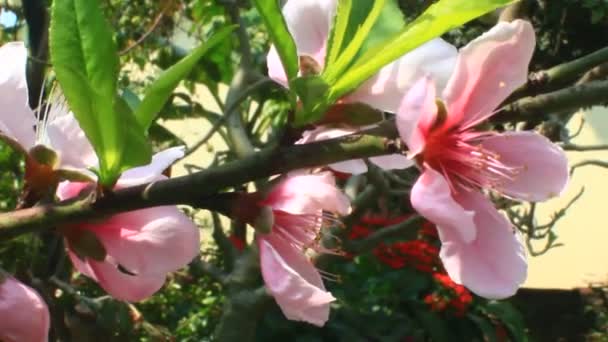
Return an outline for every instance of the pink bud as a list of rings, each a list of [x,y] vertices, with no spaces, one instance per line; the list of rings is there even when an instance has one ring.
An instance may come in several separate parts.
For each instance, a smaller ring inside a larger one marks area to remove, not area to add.
[[[34,342],[47,341],[50,323],[49,311],[46,304],[36,291],[11,277],[0,280],[0,320],[0,340],[6,342]]]

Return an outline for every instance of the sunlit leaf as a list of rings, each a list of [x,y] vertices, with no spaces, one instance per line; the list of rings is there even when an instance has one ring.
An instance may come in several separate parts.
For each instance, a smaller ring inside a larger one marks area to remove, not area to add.
[[[450,30],[495,9],[509,4],[514,0],[480,0],[476,1],[464,0],[441,0],[431,6],[413,22],[409,24],[396,36],[372,48],[359,58],[357,62],[343,74],[339,78],[336,83],[332,82],[331,93],[328,100],[332,102],[349,92],[353,90],[366,80],[371,77],[383,67],[408,52],[428,41]]]
[[[277,0],[254,0],[255,5],[268,30],[271,40],[274,44],[283,65],[283,67],[289,80],[294,79],[298,73],[298,57],[296,47],[292,37],[288,30],[287,25],[282,14],[281,9]]]
[[[117,80],[119,68],[117,49],[110,26],[104,19],[98,0],[54,0],[52,8],[52,18],[50,32],[50,40],[51,60],[58,80],[70,107],[95,150],[100,162],[99,173],[101,183],[110,186],[124,169],[148,163],[151,157],[143,129],[138,126],[130,126],[135,120],[127,113],[116,111],[117,87]]]
[[[144,98],[135,110],[135,116],[140,124],[144,129],[148,129],[155,118],[180,82],[188,75],[206,53],[217,44],[226,39],[229,34],[234,30],[234,26],[230,26],[221,29],[208,40],[196,48],[188,55],[171,67],[163,72],[146,90]]]

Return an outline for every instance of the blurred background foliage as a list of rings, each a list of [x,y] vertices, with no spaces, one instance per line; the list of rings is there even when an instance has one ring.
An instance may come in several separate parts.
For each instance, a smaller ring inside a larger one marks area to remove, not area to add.
[[[262,311],[256,337],[259,341],[282,340],[305,341],[521,341],[529,339],[543,341],[592,339],[607,340],[608,304],[603,284],[578,292],[569,292],[566,313],[581,312],[572,320],[541,309],[554,301],[550,294],[522,292],[512,300],[496,302],[478,298],[447,278],[437,259],[438,243],[433,226],[420,221],[416,229],[378,244],[368,252],[321,259],[319,265],[327,274],[327,285],[338,299],[333,307],[329,323],[323,329],[285,320],[272,300],[266,302]],[[194,261],[188,268],[172,275],[161,292],[143,303],[129,304],[113,301],[87,278],[73,274],[63,249],[61,237],[44,235],[26,236],[0,246],[0,266],[40,290],[50,304],[53,317],[61,317],[53,326],[53,338],[66,341],[208,341],[221,317],[226,290]],[[234,22],[227,8],[237,6],[240,14],[240,23],[246,30],[253,69],[265,75],[265,55],[270,43],[256,12],[245,0],[101,0],[106,16],[115,30],[123,67],[119,84],[124,97],[139,93],[157,73],[175,63],[212,32]],[[608,45],[608,0],[603,0],[524,1],[523,15],[533,22],[538,34],[538,45],[531,68],[539,70],[577,58]],[[220,109],[225,105],[220,87],[230,83],[241,60],[244,43],[234,34],[205,55],[160,114],[159,120],[205,118],[231,146],[226,126],[221,124],[222,113],[215,112],[196,95],[200,86],[206,87]],[[1,0],[0,41],[26,40],[30,48],[30,103],[37,104],[48,71],[46,30],[50,0]],[[407,219],[413,213],[404,199],[409,185],[407,172],[399,177],[377,170],[386,183],[378,185],[375,175],[345,180],[345,187],[351,196],[359,195],[371,184],[390,189],[386,196],[376,196],[366,210],[349,222],[351,229],[346,241],[354,244],[378,231]],[[241,115],[253,146],[258,147],[277,136],[277,131],[287,114],[285,94],[276,87],[260,87],[245,101]],[[3,144],[0,148],[0,210],[7,211],[18,206],[23,176],[23,160]],[[450,32],[445,38],[460,47],[495,24],[499,13],[493,13]],[[151,139],[157,148],[183,144],[183,139],[156,122],[151,129]],[[413,18],[433,2],[424,0],[399,0],[405,18]],[[247,243],[243,227],[235,224],[225,231],[238,254]],[[220,268],[225,261],[214,247],[202,252],[206,260]],[[543,330],[552,318],[570,327],[565,330]],[[204,220],[200,229],[211,230],[214,223]],[[229,152],[215,160],[235,158]]]

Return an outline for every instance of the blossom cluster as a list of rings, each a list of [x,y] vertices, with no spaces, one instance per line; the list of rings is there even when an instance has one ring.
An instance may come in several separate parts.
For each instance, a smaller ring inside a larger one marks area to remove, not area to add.
[[[389,155],[370,158],[371,162],[384,169],[416,168],[421,174],[411,190],[410,201],[414,209],[436,227],[440,248],[427,240],[418,240],[378,246],[374,255],[393,268],[409,266],[432,274],[435,281],[451,293],[447,303],[439,292],[431,294],[423,300],[438,312],[449,306],[462,315],[472,300],[471,292],[487,298],[503,298],[513,295],[526,278],[527,266],[524,247],[510,223],[486,195],[490,192],[514,199],[540,202],[562,193],[568,181],[568,163],[562,150],[540,134],[530,131],[495,132],[479,130],[479,124],[487,120],[513,91],[525,83],[535,44],[534,28],[526,21],[501,22],[460,50],[437,37],[387,65],[356,90],[340,99],[337,104],[363,104],[394,117],[405,150]],[[322,244],[325,227],[338,225],[338,217],[351,213],[350,199],[338,188],[332,173],[304,169],[279,177],[267,190],[246,197],[249,208],[240,218],[256,228],[255,241],[265,286],[287,318],[322,326],[328,320],[330,305],[335,299],[327,289],[310,256],[322,253],[339,253]],[[95,281],[115,299],[139,302],[161,289],[168,274],[188,264],[199,252],[199,230],[190,218],[173,205],[126,212],[90,222],[67,224],[58,228],[75,269]],[[44,111],[29,109],[25,73],[27,51],[23,43],[9,43],[0,48],[0,124],[1,138],[26,156],[26,190],[32,203],[50,196],[61,201],[78,198],[83,192],[96,190],[98,159],[76,119],[59,95]],[[0,279],[0,317],[0,341],[45,341],[50,319],[43,299],[33,290],[9,276]],[[336,0],[288,0],[282,11],[300,57],[311,59],[323,70],[331,26],[337,4]],[[184,147],[174,147],[157,153],[149,164],[125,171],[113,187],[119,189],[164,179],[163,172],[184,155]],[[303,133],[299,145],[361,131],[364,127],[326,122]],[[289,83],[276,49],[272,47],[267,57],[268,76],[287,88]],[[368,171],[364,160],[349,160],[328,166],[341,173],[355,174]],[[351,239],[370,233],[363,226],[353,226]],[[368,217],[366,224],[391,224]],[[18,306],[20,315],[6,314]],[[239,249],[247,247],[239,240]],[[329,112],[340,111],[338,105]]]

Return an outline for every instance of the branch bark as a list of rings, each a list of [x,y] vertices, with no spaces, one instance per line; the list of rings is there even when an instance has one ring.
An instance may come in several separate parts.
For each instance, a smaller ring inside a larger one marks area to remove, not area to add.
[[[273,146],[232,162],[185,176],[153,182],[119,190],[96,200],[89,197],[75,201],[68,201],[57,204],[51,204],[0,214],[0,240],[10,239],[25,233],[46,229],[57,224],[72,222],[123,212],[157,206],[183,204],[206,209],[214,209],[224,213],[223,201],[217,201],[216,193],[227,188],[237,186],[248,182],[297,169],[307,168],[355,158],[363,158],[396,152],[394,143],[389,138],[360,134],[308,144],[288,147]]]
[[[536,96],[526,97],[509,104],[501,108],[499,113],[492,118],[492,122],[531,121],[542,121],[549,113],[568,113],[583,107],[604,104],[608,102],[608,81],[595,81],[587,83],[573,86],[552,92]]]
[[[579,58],[553,67],[552,68],[531,73],[528,78],[528,82],[513,93],[506,102],[514,101],[535,92],[537,93],[541,89],[553,88],[557,85],[562,84],[566,84],[570,81],[574,81],[578,77],[584,73],[603,64],[608,62],[608,46]]]

